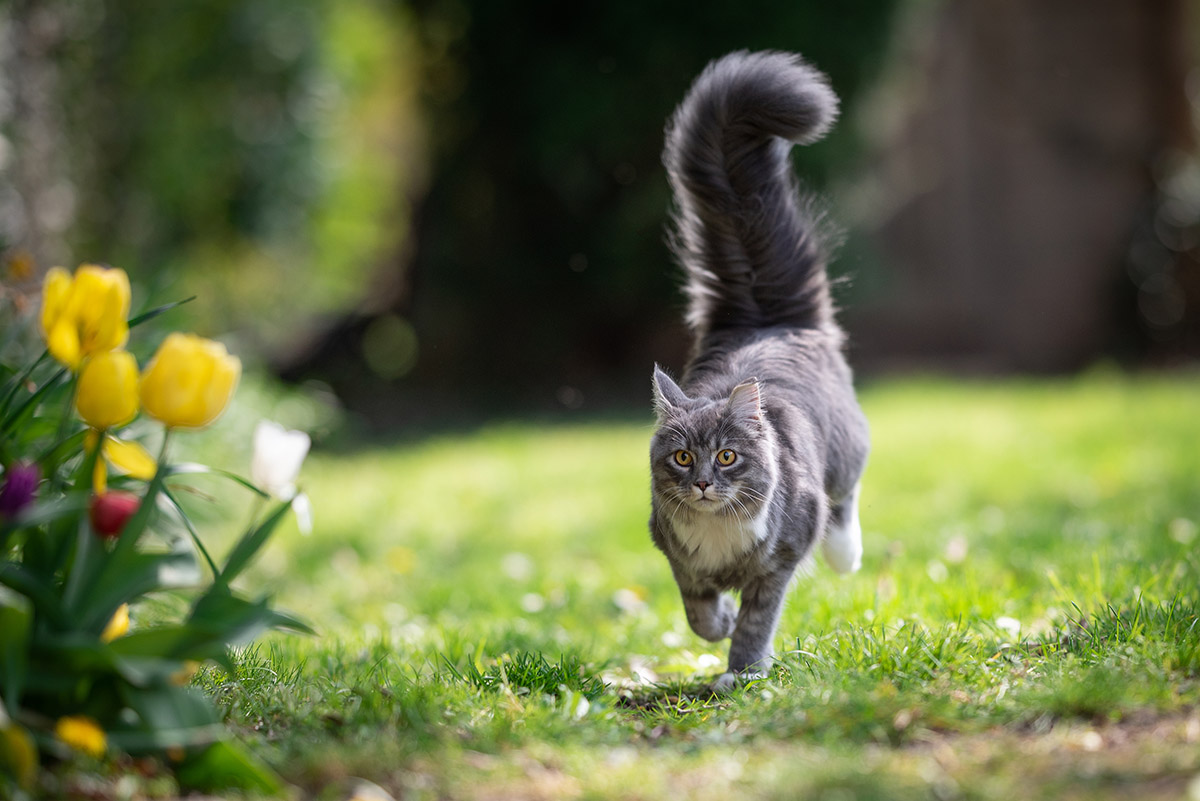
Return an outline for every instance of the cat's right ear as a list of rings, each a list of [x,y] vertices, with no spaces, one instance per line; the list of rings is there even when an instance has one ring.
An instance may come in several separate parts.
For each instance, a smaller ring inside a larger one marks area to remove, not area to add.
[[[653,378],[655,411],[660,420],[672,411],[687,404],[689,400],[680,387],[656,363]]]

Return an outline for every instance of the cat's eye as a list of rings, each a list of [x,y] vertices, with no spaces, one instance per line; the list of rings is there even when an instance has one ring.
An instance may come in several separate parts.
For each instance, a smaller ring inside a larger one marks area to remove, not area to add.
[[[694,457],[689,451],[683,450],[679,450],[674,453],[674,458],[677,464],[681,466],[688,466],[692,464]]]
[[[737,457],[735,452],[730,449],[724,449],[719,452],[717,456],[717,462],[723,466],[729,466],[735,461]]]

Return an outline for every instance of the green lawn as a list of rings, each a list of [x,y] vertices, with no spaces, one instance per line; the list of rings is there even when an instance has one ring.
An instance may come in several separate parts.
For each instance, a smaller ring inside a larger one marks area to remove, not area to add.
[[[290,532],[274,540],[249,582],[278,590],[279,605],[303,615],[321,632],[314,638],[273,636],[244,653],[236,679],[208,669],[197,680],[216,694],[240,737],[306,794],[343,798],[349,777],[365,777],[403,799],[685,799],[776,798],[848,799],[1200,798],[1200,534],[1200,377],[1147,378],[1097,374],[1070,381],[977,383],[938,380],[883,383],[861,393],[875,441],[861,508],[866,552],[861,573],[841,578],[818,561],[795,583],[776,642],[780,664],[769,679],[717,699],[702,684],[721,670],[726,652],[689,632],[666,562],[649,542],[646,454],[650,423],[515,424],[350,455],[314,455],[304,469],[317,526],[309,538]]]

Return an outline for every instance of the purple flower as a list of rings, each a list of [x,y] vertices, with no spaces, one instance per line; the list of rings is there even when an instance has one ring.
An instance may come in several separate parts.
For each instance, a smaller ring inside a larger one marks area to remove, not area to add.
[[[6,471],[3,485],[0,489],[0,516],[11,519],[33,500],[40,478],[40,471],[36,464],[21,462],[14,462]]]

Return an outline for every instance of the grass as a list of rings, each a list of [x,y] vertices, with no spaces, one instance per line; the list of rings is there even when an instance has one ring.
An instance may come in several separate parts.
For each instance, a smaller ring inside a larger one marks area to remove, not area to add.
[[[817,561],[795,584],[776,640],[779,663],[769,678],[719,698],[704,685],[724,666],[725,646],[708,644],[689,632],[666,562],[648,542],[647,424],[503,425],[404,446],[312,457],[304,476],[316,513],[316,534],[279,537],[247,580],[277,591],[280,604],[316,624],[320,637],[271,637],[242,653],[237,676],[206,668],[196,681],[216,695],[236,733],[307,796],[341,799],[360,776],[405,799],[763,799],[1200,798],[1200,376],[1127,377],[1099,373],[1068,381],[981,383],[923,380],[883,383],[861,393],[875,440],[861,508],[867,550],[860,574],[841,578]]]

